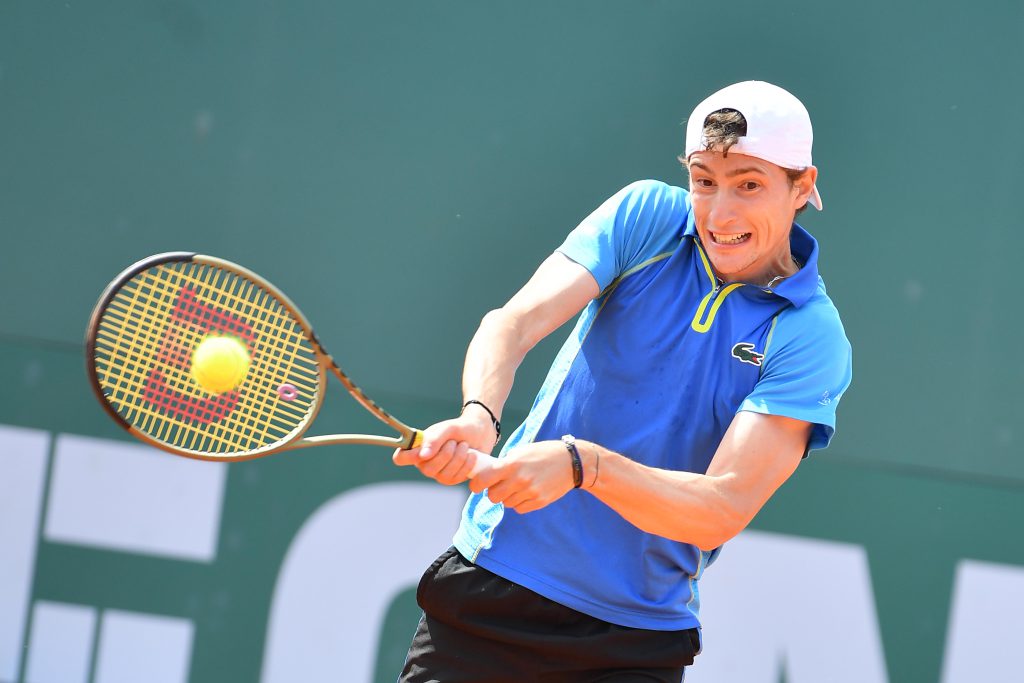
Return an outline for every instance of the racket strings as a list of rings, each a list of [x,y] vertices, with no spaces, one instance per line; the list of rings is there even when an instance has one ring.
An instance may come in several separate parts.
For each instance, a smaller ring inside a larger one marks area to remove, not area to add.
[[[243,452],[268,447],[288,437],[306,422],[314,410],[321,380],[317,359],[298,322],[273,294],[248,279],[212,265],[189,263],[166,263],[143,271],[122,285],[103,312],[96,335],[96,371],[108,401],[126,421],[148,435],[178,448],[203,453]],[[236,390],[216,395],[206,394],[191,377],[191,352],[210,334],[232,334],[247,344],[251,363],[243,383]]]
[[[220,423],[214,430],[215,435],[227,441],[234,446],[232,450],[243,450],[246,444],[238,438],[240,427],[243,434],[254,426],[252,420],[241,420],[241,424],[237,419],[236,424]],[[194,439],[185,444],[198,450],[205,450],[202,444],[195,443],[195,439],[200,436],[199,432],[194,431],[191,435]],[[232,402],[230,407],[233,411],[234,405],[238,398],[237,394],[228,394],[229,398]],[[258,414],[258,410],[254,410],[250,403],[248,413],[250,419]],[[225,289],[223,283],[214,281],[213,285],[223,291]],[[171,281],[175,287],[182,285],[182,281],[173,279]],[[239,419],[246,417],[247,411],[240,411],[237,415]],[[157,435],[166,439],[169,435],[159,431]],[[201,283],[197,283],[196,279],[191,279],[191,284],[195,285]],[[191,339],[190,342],[194,344],[198,342],[198,339]],[[257,361],[257,368],[255,370],[259,371],[259,366]],[[200,328],[203,333],[208,331]],[[258,377],[258,374],[254,374],[253,377]],[[164,426],[169,427],[169,423]],[[223,278],[223,272],[220,277]],[[240,302],[232,302],[237,304]],[[257,360],[259,356],[257,353]]]

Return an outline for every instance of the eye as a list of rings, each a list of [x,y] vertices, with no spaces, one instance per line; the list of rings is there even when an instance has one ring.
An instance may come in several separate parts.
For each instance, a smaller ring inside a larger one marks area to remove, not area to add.
[[[693,184],[699,187],[704,188],[712,187],[713,183],[710,179],[706,178],[693,178]]]
[[[750,180],[743,182],[741,186],[744,190],[751,191],[759,189],[762,186],[756,181]]]

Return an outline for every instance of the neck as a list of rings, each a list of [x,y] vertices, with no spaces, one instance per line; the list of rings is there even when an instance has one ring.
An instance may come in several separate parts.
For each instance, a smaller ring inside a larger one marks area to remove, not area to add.
[[[759,273],[748,275],[733,275],[724,277],[715,269],[712,263],[711,267],[717,280],[724,284],[728,284],[740,282],[767,288],[776,284],[780,281],[798,272],[802,265],[788,250],[785,256],[773,262]]]

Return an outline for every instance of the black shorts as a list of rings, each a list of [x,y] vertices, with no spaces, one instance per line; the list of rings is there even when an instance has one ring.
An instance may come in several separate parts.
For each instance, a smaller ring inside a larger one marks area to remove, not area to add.
[[[619,683],[646,682],[679,683],[700,647],[698,630],[660,631],[631,628],[605,622],[552,601],[469,562],[454,549],[447,550],[427,569],[417,588],[417,600],[424,613],[417,627],[399,683],[588,683],[592,682]]]

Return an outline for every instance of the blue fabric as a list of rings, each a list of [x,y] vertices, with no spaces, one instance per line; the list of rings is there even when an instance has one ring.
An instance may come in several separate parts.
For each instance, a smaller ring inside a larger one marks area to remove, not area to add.
[[[826,447],[835,427],[835,409],[850,380],[850,349],[840,322],[817,271],[818,244],[805,230],[794,224],[790,246],[804,267],[770,291],[751,285],[719,288],[696,236],[687,191],[655,181],[639,181],[612,196],[569,235],[558,251],[590,270],[603,292],[586,307],[556,358],[525,422],[511,435],[501,455],[522,443],[558,438],[567,433],[600,444],[650,467],[704,473],[738,409],[789,416],[815,423],[810,448]],[[668,630],[699,627],[697,580],[718,553],[642,532],[584,490],[575,490],[539,511],[521,515],[478,494],[471,495],[454,542],[460,552],[487,569],[562,604],[607,621],[633,627]]]

